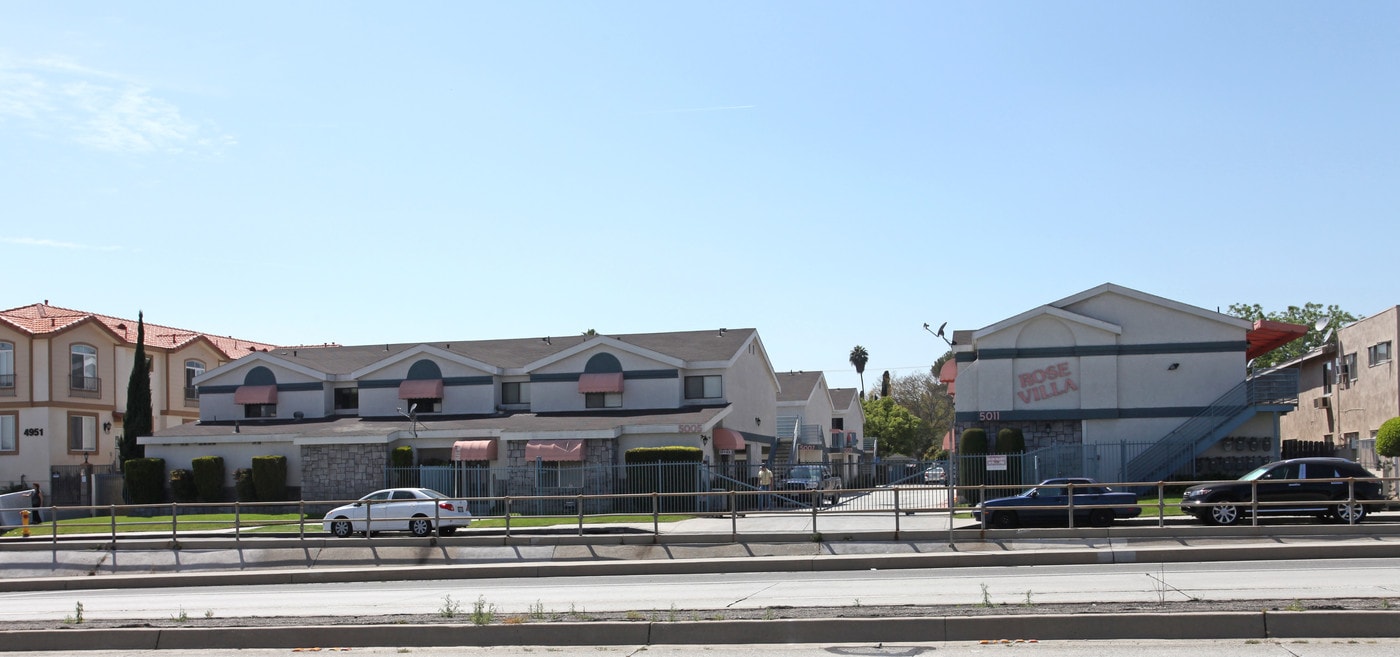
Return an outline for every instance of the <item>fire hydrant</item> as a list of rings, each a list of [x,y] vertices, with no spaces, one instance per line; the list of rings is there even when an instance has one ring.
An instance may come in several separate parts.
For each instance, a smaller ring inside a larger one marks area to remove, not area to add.
[[[30,523],[30,510],[21,510],[20,513],[21,519],[22,537],[26,538],[30,537],[30,531],[29,527]]]

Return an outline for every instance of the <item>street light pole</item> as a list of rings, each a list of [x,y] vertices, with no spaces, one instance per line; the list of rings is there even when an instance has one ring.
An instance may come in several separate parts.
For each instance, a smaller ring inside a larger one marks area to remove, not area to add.
[[[947,501],[949,512],[949,545],[953,545],[953,523],[955,518],[956,496],[956,481],[959,471],[957,459],[957,437],[954,432],[956,425],[956,408],[954,403],[952,419],[948,430],[950,439],[949,456],[949,465],[946,473]],[[945,331],[948,322],[944,321],[936,331],[932,330],[927,322],[922,325],[924,330],[944,341],[949,349],[950,358],[956,358],[953,352],[954,342],[946,338]]]

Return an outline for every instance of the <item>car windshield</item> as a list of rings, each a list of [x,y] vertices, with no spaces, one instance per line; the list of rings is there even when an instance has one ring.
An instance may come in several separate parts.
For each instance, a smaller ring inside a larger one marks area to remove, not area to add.
[[[806,467],[794,467],[789,473],[789,477],[795,479],[811,479],[818,478],[819,474],[819,469],[808,466]]]
[[[1260,478],[1268,472],[1270,471],[1270,466],[1267,465],[1256,468],[1238,479],[1242,481],[1252,481]]]

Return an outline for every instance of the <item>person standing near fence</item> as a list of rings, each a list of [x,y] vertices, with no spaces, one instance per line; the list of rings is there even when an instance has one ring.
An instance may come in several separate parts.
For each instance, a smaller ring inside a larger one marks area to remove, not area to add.
[[[30,524],[38,524],[43,522],[41,516],[40,508],[44,506],[44,497],[39,483],[34,483],[31,495],[31,505]]]
[[[766,464],[761,464],[758,474],[759,489],[765,492],[760,496],[760,510],[767,510],[770,503],[770,497],[769,493],[772,489],[773,477],[773,473],[767,468]]]

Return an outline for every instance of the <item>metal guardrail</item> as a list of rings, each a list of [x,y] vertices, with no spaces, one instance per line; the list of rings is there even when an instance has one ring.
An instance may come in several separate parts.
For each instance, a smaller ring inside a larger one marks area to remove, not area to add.
[[[803,531],[819,535],[819,517],[840,515],[889,516],[896,535],[901,529],[901,517],[918,513],[948,514],[951,542],[954,518],[969,516],[978,506],[948,503],[959,498],[984,499],[1007,496],[1025,489],[1025,485],[990,485],[951,487],[944,485],[901,485],[875,488],[841,490],[839,503],[824,503],[810,492],[729,490],[698,494],[705,500],[694,513],[669,512],[667,498],[696,498],[696,493],[587,494],[481,498],[451,498],[447,501],[488,504],[503,509],[499,514],[473,516],[472,521],[499,520],[506,538],[539,529],[516,524],[524,517],[567,518],[579,537],[585,535],[590,518],[621,515],[649,519],[652,533],[659,534],[662,516],[729,518],[734,539],[739,536],[738,519],[753,514],[804,515],[812,521]],[[233,503],[220,505],[197,503],[41,507],[44,523],[11,528],[0,542],[28,538],[36,531],[47,532],[52,543],[59,543],[59,515],[87,514],[91,522],[64,521],[64,533],[103,537],[115,546],[121,539],[180,538],[219,532],[239,541],[245,538],[294,535],[300,539],[330,537],[323,527],[323,510],[360,500]],[[1107,486],[1117,490],[1140,488],[1156,490],[1156,505],[1138,504],[1144,518],[1155,517],[1158,528],[1167,526],[1167,494],[1194,484],[1240,483],[1236,480],[1193,482],[1141,482],[1055,483],[1069,492],[1067,505],[1012,507],[1017,510],[1064,510],[1067,527],[1076,528],[1076,512],[1101,508],[1124,508],[1123,504],[1075,504],[1074,488]],[[1269,484],[1328,481],[1348,484],[1346,500],[1328,500],[1327,504],[1360,505],[1374,511],[1388,507],[1395,501],[1356,498],[1356,483],[1365,480],[1395,485],[1400,479],[1376,478],[1269,480]],[[1258,481],[1251,482],[1251,499],[1201,505],[1207,507],[1231,505],[1249,508],[1250,526],[1258,526],[1261,508],[1298,506],[1296,502],[1266,502],[1258,499]],[[378,532],[408,530],[410,516],[376,518],[367,510],[365,535],[370,539]],[[516,512],[519,507],[537,507],[542,503],[554,503],[570,512],[526,516]],[[641,510],[629,513],[588,513],[590,506],[620,505]],[[207,514],[210,509],[227,509],[232,521],[192,519],[188,516]],[[288,519],[250,519],[244,515],[294,515]],[[433,528],[441,526],[440,510],[435,507]],[[152,520],[117,520],[122,516],[148,517]],[[366,505],[393,503],[389,501],[362,501]],[[168,511],[170,515],[157,518],[156,514]],[[640,519],[626,524],[645,524]],[[982,514],[983,529],[988,514]]]

